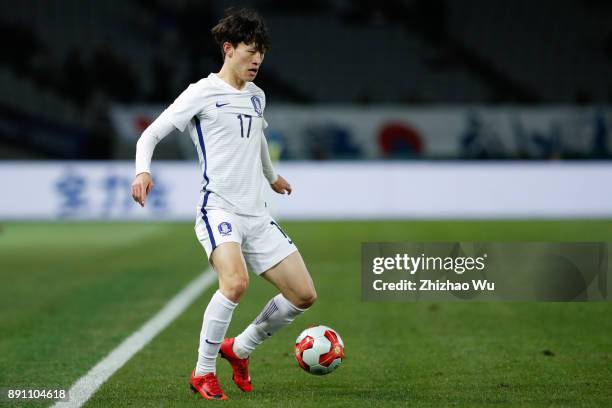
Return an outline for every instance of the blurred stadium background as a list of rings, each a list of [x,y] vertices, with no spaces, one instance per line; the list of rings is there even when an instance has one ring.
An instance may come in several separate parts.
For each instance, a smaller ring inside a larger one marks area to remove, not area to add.
[[[611,216],[610,193],[601,186],[609,174],[612,86],[612,8],[606,1],[582,0],[494,3],[476,0],[469,2],[400,0],[380,2],[315,1],[302,4],[268,1],[244,2],[263,12],[274,42],[256,82],[267,92],[266,118],[271,125],[267,133],[273,155],[282,162],[278,168],[306,194],[276,208],[281,218],[394,218]],[[3,91],[0,106],[0,156],[4,161],[0,178],[12,187],[0,210],[2,219],[119,218],[192,219],[196,154],[189,137],[173,135],[164,140],[155,153],[155,163],[165,160],[188,163],[174,173],[158,167],[158,187],[151,206],[155,211],[137,212],[124,195],[132,176],[129,169],[139,134],[189,84],[218,69],[222,61],[208,31],[231,1],[29,1],[2,2],[1,37],[4,51],[0,67]],[[25,196],[18,186],[35,181],[44,188]],[[367,203],[358,198],[366,185],[380,201]],[[53,159],[51,168],[30,165]],[[99,166],[82,165],[85,160],[98,160]],[[317,177],[303,176],[318,168]],[[385,182],[394,186],[378,191]],[[361,168],[360,178],[350,177]]]
[[[609,111],[605,108],[612,100],[612,85],[609,73],[612,62],[612,9],[607,1],[588,0],[493,3],[475,0],[468,5],[450,1],[316,1],[301,4],[269,1],[243,2],[260,10],[269,25],[274,45],[256,82],[268,93],[269,115],[281,115],[290,105],[313,117],[290,133],[277,128],[282,159],[301,160],[399,158],[428,159],[509,159],[608,158]],[[209,29],[232,1],[130,1],[26,0],[18,2],[2,1],[1,36],[3,52],[0,70],[2,85],[2,159],[132,159],[133,139],[155,115],[121,115],[138,109],[156,111],[166,106],[189,84],[220,68],[219,52],[209,36]],[[379,120],[373,134],[362,135],[347,122],[359,121],[360,113],[392,109],[392,113]],[[193,159],[192,149],[181,149],[175,139],[157,153],[161,159]],[[285,121],[293,122],[294,112]]]
[[[359,302],[359,247],[365,241],[458,240],[505,241],[612,241],[612,109],[612,4],[604,0],[485,1],[415,0],[366,1],[316,0],[301,2],[254,0],[238,4],[256,8],[266,19],[273,41],[256,82],[267,94],[268,141],[279,170],[296,188],[291,198],[271,197],[273,211],[299,246],[318,285],[320,301],[304,320],[262,348],[262,363],[253,367],[264,392],[253,396],[229,395],[242,403],[330,404],[444,406],[451,405],[612,406],[610,304],[570,305],[469,304],[456,306],[365,304]],[[145,128],[190,83],[218,70],[222,62],[209,30],[233,2],[194,0],[20,0],[0,0],[0,186],[0,276],[4,282],[0,291],[0,386],[68,387],[152,315],[207,265],[192,231],[200,179],[195,151],[187,135],[170,135],[155,150],[153,169],[156,186],[144,211],[130,197],[136,139]],[[91,407],[118,404],[181,406],[198,401],[187,398],[184,377],[190,372],[203,308],[210,290],[181,318],[117,374],[91,401]],[[291,340],[309,323],[327,323],[340,331],[347,344],[347,365],[325,382],[300,376],[291,362]],[[248,322],[272,290],[255,279],[230,331]],[[229,372],[221,382],[230,388]],[[371,346],[383,351],[372,357]]]

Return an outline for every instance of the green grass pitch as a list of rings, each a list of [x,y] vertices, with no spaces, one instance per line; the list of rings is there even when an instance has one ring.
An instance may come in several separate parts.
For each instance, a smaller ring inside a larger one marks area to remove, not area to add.
[[[360,243],[368,241],[470,240],[497,241],[612,241],[612,220],[595,221],[421,222],[287,222],[282,225],[300,248],[316,284],[320,300],[297,321],[262,345],[253,355],[251,365],[254,393],[244,394],[232,384],[230,368],[224,360],[218,361],[218,374],[232,406],[332,407],[337,406],[402,406],[421,407],[466,406],[551,407],[612,406],[612,303],[363,303],[360,299]],[[0,387],[27,388],[67,388],[162,307],[173,296],[208,266],[190,223],[6,223],[0,229]],[[195,362],[203,310],[215,287],[211,287],[183,314],[105,383],[85,406],[90,407],[145,407],[202,406],[210,403],[189,392],[187,381]],[[311,376],[300,370],[292,355],[293,342],[301,330],[313,324],[328,324],[340,333],[346,344],[346,360],[336,372],[326,377]],[[228,335],[233,336],[250,322],[275,292],[268,283],[252,274],[250,287],[235,313]],[[39,402],[20,406],[41,406]]]

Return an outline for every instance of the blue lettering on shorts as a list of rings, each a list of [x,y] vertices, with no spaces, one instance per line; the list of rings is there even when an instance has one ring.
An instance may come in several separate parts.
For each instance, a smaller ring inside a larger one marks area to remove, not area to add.
[[[232,227],[230,223],[228,222],[222,222],[218,225],[218,229],[220,234],[225,236],[230,235],[232,231]]]

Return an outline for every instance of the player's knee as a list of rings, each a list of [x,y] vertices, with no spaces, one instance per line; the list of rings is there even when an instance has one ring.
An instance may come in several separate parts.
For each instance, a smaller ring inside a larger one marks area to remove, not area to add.
[[[224,287],[223,293],[226,297],[232,301],[237,303],[245,293],[248,286],[248,277],[244,276],[237,276],[227,281]]]
[[[296,306],[302,309],[306,309],[312,306],[315,302],[317,298],[316,290],[313,287],[312,289],[304,291],[300,294],[298,299],[297,300],[297,304]]]

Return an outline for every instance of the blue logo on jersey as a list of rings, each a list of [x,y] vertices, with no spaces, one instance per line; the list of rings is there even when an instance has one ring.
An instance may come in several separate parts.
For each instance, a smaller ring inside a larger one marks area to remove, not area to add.
[[[260,118],[263,114],[261,102],[259,98],[256,96],[250,97],[255,111]]]
[[[228,222],[223,222],[218,225],[218,229],[220,234],[226,236],[232,233],[232,227],[230,223]]]
[[[217,102],[216,105],[216,107],[220,107],[225,106],[230,104],[228,103],[221,103]]]

